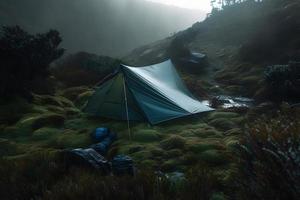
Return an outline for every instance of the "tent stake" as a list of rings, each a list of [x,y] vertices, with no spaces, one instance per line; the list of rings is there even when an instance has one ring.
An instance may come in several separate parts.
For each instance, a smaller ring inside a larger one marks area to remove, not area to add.
[[[125,82],[125,78],[123,75],[123,84],[124,92],[125,100],[126,114],[127,122],[128,132],[129,138],[131,141],[131,134],[130,127],[129,116],[128,107],[127,96]]]

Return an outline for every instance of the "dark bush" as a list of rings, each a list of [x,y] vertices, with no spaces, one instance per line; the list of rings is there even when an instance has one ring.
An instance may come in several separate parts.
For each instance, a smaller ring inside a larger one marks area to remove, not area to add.
[[[0,124],[13,124],[17,122],[24,114],[30,112],[32,108],[32,105],[29,104],[26,99],[20,98],[15,98],[15,99],[7,103],[4,103],[4,102],[0,100]]]
[[[264,119],[256,122],[256,124],[252,125],[244,139],[240,143],[237,148],[238,166],[240,174],[236,175],[237,188],[239,188],[239,199],[298,199],[300,194],[300,125],[296,117],[291,115],[292,111],[289,111],[287,116],[281,114],[276,118],[269,120]]]
[[[223,189],[217,174],[215,174],[212,168],[202,163],[202,164],[196,166],[189,170],[187,174],[187,181],[184,187],[183,191],[180,192],[181,199],[193,199],[208,200],[212,199],[214,193]]]
[[[267,67],[265,71],[265,80],[269,88],[274,96],[273,97],[281,100],[284,99],[295,99],[300,97],[300,63],[298,62],[291,62],[287,65],[276,65]]]
[[[57,79],[62,82],[65,86],[70,87],[80,86],[84,85],[88,85],[93,86],[100,81],[109,74],[114,72],[119,66],[121,62],[120,60],[105,56],[100,56],[83,52],[81,52],[74,54],[70,55],[62,59],[55,63],[55,67],[52,68],[52,71]]]
[[[74,167],[68,168],[64,163],[63,156],[57,152],[45,152],[35,153],[31,152],[30,154],[16,159],[6,159],[0,158],[0,193],[1,199],[59,199],[95,199],[93,200],[102,199],[168,199],[164,196],[169,191],[169,187],[165,178],[157,179],[156,175],[152,172],[141,172],[135,177],[126,177],[104,176],[96,171],[89,169],[78,167]]]
[[[61,42],[60,34],[54,30],[50,30],[48,33],[32,35],[26,32],[18,26],[9,27],[3,26],[0,34],[0,59],[1,65],[0,72],[1,76],[0,83],[1,87],[0,92],[1,97],[10,97],[16,95],[22,95],[26,97],[30,96],[30,92],[37,90],[37,91],[48,92],[49,88],[41,88],[41,86],[48,87],[44,84],[49,76],[48,68],[50,63],[57,59],[63,54],[64,50],[58,47]]]
[[[10,159],[0,158],[0,193],[1,199],[9,200],[10,199],[35,199],[40,196],[52,185],[63,176],[66,172],[64,168],[57,162],[58,158],[56,153],[46,152],[42,152],[36,153],[32,152],[27,155],[21,156],[17,159]]]

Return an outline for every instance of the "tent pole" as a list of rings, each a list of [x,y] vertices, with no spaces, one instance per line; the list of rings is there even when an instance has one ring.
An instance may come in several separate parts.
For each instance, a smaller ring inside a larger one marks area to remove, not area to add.
[[[131,135],[130,124],[129,119],[128,104],[127,97],[126,88],[125,81],[125,77],[123,74],[123,84],[124,92],[125,100],[126,114],[127,122],[128,132],[129,138],[131,141]]]

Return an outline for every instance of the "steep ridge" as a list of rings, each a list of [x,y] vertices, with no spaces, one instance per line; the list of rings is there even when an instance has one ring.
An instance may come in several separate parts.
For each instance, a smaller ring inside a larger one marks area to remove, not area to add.
[[[192,51],[201,52],[207,55],[210,64],[208,73],[198,76],[187,74],[188,78],[196,81],[200,78],[211,77],[210,84],[220,84],[223,89],[230,94],[252,96],[259,96],[263,88],[264,71],[268,65],[277,64],[286,64],[290,61],[297,61],[300,57],[300,45],[298,36],[300,32],[300,15],[297,11],[300,7],[299,1],[292,0],[286,1],[277,0],[273,1],[254,2],[250,1],[226,7],[222,10],[215,12],[204,21],[195,23],[192,27],[173,36],[165,39],[136,49],[124,58],[125,61],[133,65],[142,65],[154,63],[164,60],[169,56],[167,52],[169,46],[174,39],[180,39]],[[211,89],[214,89],[214,85],[211,85]]]

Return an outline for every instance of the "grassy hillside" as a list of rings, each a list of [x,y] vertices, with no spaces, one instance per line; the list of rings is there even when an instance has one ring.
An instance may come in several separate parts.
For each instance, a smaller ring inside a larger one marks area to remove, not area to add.
[[[266,67],[273,64],[286,64],[290,61],[299,61],[299,52],[300,47],[299,38],[300,23],[298,10],[300,5],[298,1],[285,1],[278,0],[274,1],[265,1],[258,3],[251,1],[226,7],[222,10],[215,12],[209,17],[205,21],[196,23],[190,28],[166,39],[142,47],[135,50],[124,58],[127,62],[138,65],[153,63],[166,59],[169,56],[167,50],[173,40],[178,38],[183,41],[192,51],[200,52],[206,54],[210,63],[209,74],[203,76],[212,76],[211,83],[220,85],[223,89],[231,94],[238,95],[244,95],[252,97],[258,97],[262,95],[264,74]],[[203,77],[195,77],[196,80]]]

